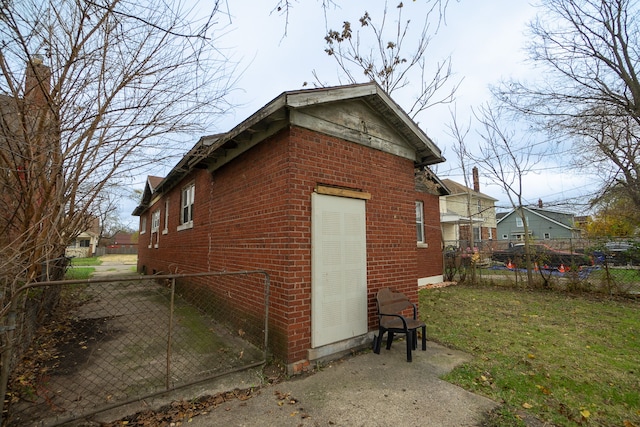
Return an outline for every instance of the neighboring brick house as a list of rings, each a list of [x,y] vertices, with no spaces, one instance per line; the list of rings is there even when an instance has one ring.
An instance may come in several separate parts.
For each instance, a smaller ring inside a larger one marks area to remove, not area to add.
[[[54,193],[58,177],[47,168],[60,156],[59,129],[50,105],[47,100],[51,89],[51,70],[43,64],[41,57],[35,57],[26,63],[24,90],[22,98],[18,88],[14,88],[17,92],[13,94],[0,93],[0,169],[3,173],[0,177],[0,227],[0,249],[7,247],[14,251],[18,242],[34,239],[29,234],[43,233],[50,221],[43,221],[38,228],[32,226],[33,211],[37,211],[47,196],[47,192]],[[33,182],[41,183],[41,187],[33,186]],[[47,189],[42,188],[45,184],[51,187]]]
[[[473,189],[467,187],[449,179],[443,179],[442,182],[451,194],[440,197],[440,212],[444,245],[464,248],[470,245],[471,237],[473,237],[474,246],[485,245],[496,238],[497,228],[495,205],[497,199],[480,192],[478,169],[473,167]]]
[[[373,331],[377,328],[375,294],[385,286],[405,293],[417,302],[418,278],[442,275],[441,235],[438,227],[430,227],[438,217],[437,195],[418,190],[414,170],[443,161],[440,150],[376,83],[285,92],[227,133],[201,138],[161,182],[147,182],[141,203],[133,213],[140,216],[139,272],[183,273],[209,271],[266,270],[271,279],[269,339],[272,353],[294,372],[306,364],[370,344]],[[417,244],[416,227],[418,201],[423,203],[424,241]]]
[[[132,249],[137,251],[138,241],[138,234],[124,231],[118,231],[108,240],[107,245],[112,249]]]
[[[101,236],[99,240],[99,245],[94,255],[101,256],[115,254],[120,254],[137,255],[138,247],[138,241],[139,235],[138,231],[134,232],[124,231],[118,231],[111,236]]]

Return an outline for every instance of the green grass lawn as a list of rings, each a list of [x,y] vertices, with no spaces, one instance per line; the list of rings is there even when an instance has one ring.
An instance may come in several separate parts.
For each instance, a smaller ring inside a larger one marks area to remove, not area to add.
[[[66,280],[79,280],[88,279],[92,275],[95,270],[92,266],[101,265],[102,261],[96,257],[91,257],[87,258],[72,258],[70,265],[66,272],[65,277]]]
[[[96,257],[90,257],[86,258],[72,258],[71,261],[71,265],[72,267],[83,266],[91,266],[100,265],[102,264],[102,260],[100,258]]]
[[[596,299],[592,297],[572,296],[564,293],[523,291],[490,287],[453,286],[446,288],[420,290],[420,312],[427,324],[429,339],[474,355],[474,361],[455,369],[445,379],[474,392],[485,395],[504,404],[502,410],[492,416],[492,426],[526,425],[518,419],[528,415],[557,426],[640,426],[640,301]]]
[[[73,267],[68,268],[65,274],[65,280],[81,280],[88,279],[92,275],[96,268],[88,267],[75,267],[71,266]]]

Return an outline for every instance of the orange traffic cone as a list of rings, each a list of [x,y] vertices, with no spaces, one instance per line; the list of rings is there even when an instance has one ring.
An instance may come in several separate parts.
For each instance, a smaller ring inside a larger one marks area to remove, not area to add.
[[[565,271],[565,268],[563,264],[561,264],[558,270],[561,273],[565,273],[566,269]]]
[[[506,267],[509,269],[514,269],[514,265],[510,262],[512,261],[509,261]]]

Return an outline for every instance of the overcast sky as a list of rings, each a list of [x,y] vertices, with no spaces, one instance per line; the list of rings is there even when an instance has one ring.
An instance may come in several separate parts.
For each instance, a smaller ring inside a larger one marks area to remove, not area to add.
[[[310,88],[314,81],[314,69],[325,84],[334,85],[340,84],[336,63],[324,52],[326,25],[320,0],[307,0],[293,1],[285,36],[285,17],[271,11],[278,0],[237,0],[228,2],[230,13],[229,17],[218,16],[220,23],[226,25],[227,32],[220,40],[230,58],[241,63],[240,68],[245,70],[237,84],[238,90],[234,92],[231,101],[239,107],[217,123],[210,133],[224,132],[229,130],[284,91],[301,89],[306,81]],[[526,0],[450,0],[445,26],[435,36],[427,53],[437,61],[451,54],[455,77],[463,80],[456,96],[456,115],[465,121],[470,117],[470,109],[489,100],[488,86],[506,78],[526,78],[531,68],[525,61],[524,45],[526,24],[535,16],[537,9]],[[536,203],[539,198],[546,202],[567,199],[586,192],[593,186],[575,173],[567,174],[556,167],[549,167],[542,173],[528,177],[524,197],[531,203]],[[453,140],[448,134],[447,124],[451,121],[450,106],[435,107],[418,119],[419,124],[443,152],[448,161],[437,167],[438,176],[464,183],[456,157],[452,149]],[[385,2],[381,0],[341,1],[338,8],[331,8],[326,12],[329,28],[339,30],[345,19],[355,24],[366,9],[374,21],[382,14]],[[486,177],[481,177],[481,191],[497,199],[500,206],[508,206],[508,200],[499,187],[491,185]],[[404,20],[425,2],[406,0]],[[396,2],[390,1],[388,19],[396,20]],[[407,100],[393,98],[402,106],[407,105]],[[159,170],[158,175],[166,174],[169,170]],[[140,189],[145,184],[138,182]]]

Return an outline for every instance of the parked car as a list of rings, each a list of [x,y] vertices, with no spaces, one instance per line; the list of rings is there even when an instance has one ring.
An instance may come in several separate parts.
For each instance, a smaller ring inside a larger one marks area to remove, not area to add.
[[[542,268],[546,267],[554,269],[558,269],[562,266],[566,268],[585,265],[592,265],[592,260],[588,256],[576,252],[562,251],[552,248],[544,244],[533,243],[529,245],[531,252],[531,260]],[[525,257],[525,243],[520,243],[503,250],[495,250],[492,255],[492,260],[498,262],[506,264],[511,263],[517,266],[523,266]]]
[[[640,244],[624,241],[611,241],[604,244],[604,251],[607,261],[613,265],[640,265]]]

